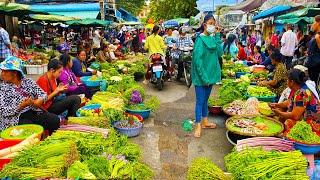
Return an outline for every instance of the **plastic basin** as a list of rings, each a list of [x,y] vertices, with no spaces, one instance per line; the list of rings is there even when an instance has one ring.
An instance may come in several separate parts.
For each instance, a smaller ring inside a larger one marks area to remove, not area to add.
[[[94,81],[92,81],[89,79],[93,76],[83,76],[85,77],[81,77],[80,79],[83,84],[84,84],[88,87],[100,87],[100,85],[102,81],[102,79],[98,79]]]
[[[208,107],[209,112],[213,114],[220,114],[222,111],[222,107],[220,106],[211,106],[213,107]]]
[[[298,142],[294,142],[294,147],[296,150],[300,150],[303,154],[316,154],[320,152],[320,144],[306,144]]]
[[[90,104],[92,105],[88,105],[84,106],[77,110],[76,115],[77,117],[81,117],[80,112],[80,110],[89,110],[98,109],[102,106],[99,104]]]
[[[1,138],[5,140],[14,141],[22,141],[31,135],[36,133],[39,140],[41,140],[42,135],[44,131],[44,128],[42,126],[34,124],[22,124],[24,125],[19,125],[10,127],[1,132]],[[11,133],[8,133],[14,129],[18,129],[17,130],[23,129],[26,130],[30,130],[30,132],[21,136],[12,136],[8,135]],[[29,135],[27,134],[32,133]]]
[[[126,113],[131,114],[135,114],[139,115],[144,119],[145,119],[149,118],[151,111],[150,109],[146,110],[131,110],[126,108],[125,111],[126,109]]]
[[[247,72],[236,72],[235,74],[236,78],[239,78],[243,75],[250,74]]]
[[[123,128],[117,127],[119,123],[123,122],[122,121],[118,121],[114,123],[114,128],[120,133],[129,137],[134,137],[139,135],[142,129],[143,124],[140,122],[136,122],[139,124],[138,127],[134,128]]]

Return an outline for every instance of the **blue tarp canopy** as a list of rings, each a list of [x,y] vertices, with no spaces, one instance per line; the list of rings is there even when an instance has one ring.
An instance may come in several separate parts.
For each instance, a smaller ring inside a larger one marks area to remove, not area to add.
[[[121,19],[125,21],[136,22],[140,21],[137,19],[139,18],[137,18],[133,15],[124,9],[120,8],[121,9],[118,9],[116,13],[116,17]]]
[[[282,12],[287,11],[291,9],[291,6],[281,5],[277,6],[275,6],[271,8],[266,10],[259,13],[253,17],[253,20],[256,20],[272,16],[278,14]]]

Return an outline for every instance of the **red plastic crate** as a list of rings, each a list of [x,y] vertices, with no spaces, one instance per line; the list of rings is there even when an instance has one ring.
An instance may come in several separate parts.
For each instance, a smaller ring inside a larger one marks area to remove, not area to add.
[[[20,143],[22,141],[20,140],[4,140],[0,141],[0,150],[3,149],[13,146]],[[0,171],[4,166],[5,165],[11,162],[11,159],[0,159]]]

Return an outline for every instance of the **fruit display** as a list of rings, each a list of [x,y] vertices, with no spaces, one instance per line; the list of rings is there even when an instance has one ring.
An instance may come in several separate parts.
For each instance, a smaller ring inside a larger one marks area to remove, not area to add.
[[[273,119],[262,116],[234,116],[236,117],[229,118],[226,123],[226,126],[229,131],[240,134],[248,136],[272,136],[282,132],[283,130],[283,125],[279,122]]]
[[[274,93],[266,87],[254,86],[249,86],[247,90],[249,96],[252,97],[269,97],[276,96],[275,93]]]

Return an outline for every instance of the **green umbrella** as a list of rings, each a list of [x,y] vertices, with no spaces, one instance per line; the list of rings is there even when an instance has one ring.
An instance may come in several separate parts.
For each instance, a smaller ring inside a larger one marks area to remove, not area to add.
[[[49,22],[64,22],[78,19],[76,18],[63,16],[57,15],[45,15],[39,14],[35,14],[33,15],[29,15],[30,19],[35,20],[37,20]]]
[[[45,12],[41,12],[30,9],[32,8],[28,5],[21,4],[15,3],[10,3],[0,2],[0,14],[8,15],[9,16],[22,17],[26,15],[33,14],[49,14]]]
[[[112,21],[107,21],[95,19],[83,19],[81,20],[77,20],[67,21],[66,24],[73,26],[104,26],[111,25],[112,23]]]

